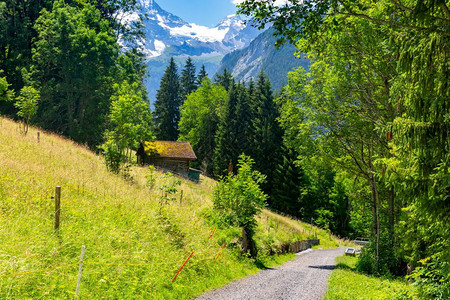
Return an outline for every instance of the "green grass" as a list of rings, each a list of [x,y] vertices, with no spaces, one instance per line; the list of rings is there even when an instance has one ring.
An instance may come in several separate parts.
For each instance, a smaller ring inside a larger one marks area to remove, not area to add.
[[[197,184],[183,180],[173,201],[161,208],[158,201],[162,192],[157,188],[163,185],[162,173],[156,173],[155,186],[151,189],[146,186],[146,176],[149,172],[147,168],[132,167],[131,172],[132,182],[106,171],[102,158],[82,146],[56,135],[40,131],[40,143],[36,138],[38,129],[32,127],[26,137],[20,134],[18,124],[3,118],[0,124],[0,299],[62,299],[73,298],[77,281],[78,263],[82,245],[86,246],[80,293],[80,299],[188,299],[199,295],[205,291],[222,286],[231,281],[257,272],[265,266],[273,266],[292,259],[293,255],[268,256],[263,250],[257,261],[240,256],[235,246],[240,233],[239,229],[217,227],[215,234],[209,238],[211,232],[215,225],[209,219],[212,207],[211,197],[215,184],[213,180],[203,177],[201,183]],[[301,229],[305,224],[265,211],[260,218],[257,241],[260,246],[270,237],[274,244],[294,241],[305,236]],[[56,234],[53,229],[54,215],[54,192],[57,185],[61,185],[61,228]],[[192,251],[194,254],[173,284],[172,278]],[[214,260],[224,242],[226,246],[215,263]],[[179,202],[182,189],[183,201]],[[275,229],[268,232],[268,225]]]
[[[357,260],[357,257],[345,256],[341,256],[336,258],[337,267],[330,276],[328,283],[328,290],[324,298],[325,300],[338,299],[418,299],[418,297],[412,286],[406,281],[398,279],[382,278],[371,276],[357,272],[355,268]]]

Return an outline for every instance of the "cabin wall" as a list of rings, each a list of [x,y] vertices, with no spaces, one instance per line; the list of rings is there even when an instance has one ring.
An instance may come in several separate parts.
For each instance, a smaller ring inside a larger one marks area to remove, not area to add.
[[[165,158],[148,158],[148,157],[145,159],[145,163],[148,164],[155,166],[157,168],[163,169],[173,173],[179,174],[187,177],[189,172],[189,168],[190,162],[189,160],[171,159]]]

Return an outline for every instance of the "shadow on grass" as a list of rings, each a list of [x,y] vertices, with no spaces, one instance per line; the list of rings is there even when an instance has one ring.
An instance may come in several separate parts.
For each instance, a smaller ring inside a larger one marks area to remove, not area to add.
[[[351,267],[348,265],[344,263],[338,263],[336,266],[337,269],[340,269],[353,271],[357,271],[356,267]]]
[[[255,265],[258,269],[265,270],[273,270],[276,268],[273,268],[265,266],[263,262],[259,260],[257,260],[255,261]]]

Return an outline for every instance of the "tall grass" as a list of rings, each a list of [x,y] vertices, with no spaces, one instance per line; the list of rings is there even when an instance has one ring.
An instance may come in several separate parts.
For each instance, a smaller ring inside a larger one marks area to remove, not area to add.
[[[133,167],[130,172],[132,181],[110,173],[106,170],[102,158],[85,147],[56,135],[31,127],[27,136],[21,135],[17,123],[4,118],[0,122],[0,299],[35,298],[74,298],[81,245],[86,246],[79,298],[89,299],[108,298],[179,299],[192,298],[209,289],[219,287],[230,281],[258,271],[259,263],[239,255],[232,245],[238,233],[236,229],[217,229],[211,240],[209,237],[214,226],[207,217],[211,210],[211,196],[215,182],[202,176],[202,183],[197,184],[183,180],[174,201],[160,208],[159,199],[161,192],[157,187],[162,185],[162,173],[156,173],[156,181],[152,190],[146,186],[147,168]],[[266,211],[260,218],[260,242],[267,238],[268,225],[276,229],[273,239],[288,242],[304,237],[297,222],[278,219],[276,214]],[[57,185],[61,186],[61,226],[58,232],[53,230],[54,214],[54,192]],[[171,280],[184,261],[193,250],[194,255],[173,284]],[[266,257],[265,263],[280,263],[293,256]],[[218,260],[214,261],[223,243],[227,245]],[[40,143],[36,140],[40,130]],[[183,189],[183,198],[180,204],[181,191]]]

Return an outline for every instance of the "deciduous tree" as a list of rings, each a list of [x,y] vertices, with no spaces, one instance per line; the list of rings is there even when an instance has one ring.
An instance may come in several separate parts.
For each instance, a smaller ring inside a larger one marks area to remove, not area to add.
[[[31,118],[35,116],[38,108],[38,103],[40,99],[40,95],[38,91],[34,88],[30,86],[26,86],[21,89],[19,96],[16,99],[14,105],[18,110],[17,115],[23,119],[23,129],[25,136],[28,131]]]
[[[179,124],[180,135],[179,140],[184,141],[189,141],[201,165],[205,170],[208,175],[212,175],[213,169],[212,161],[214,150],[216,146],[215,137],[220,117],[223,112],[228,97],[227,93],[223,87],[210,81],[210,79],[206,77],[199,88],[188,96],[186,100],[180,109],[181,117]]]

